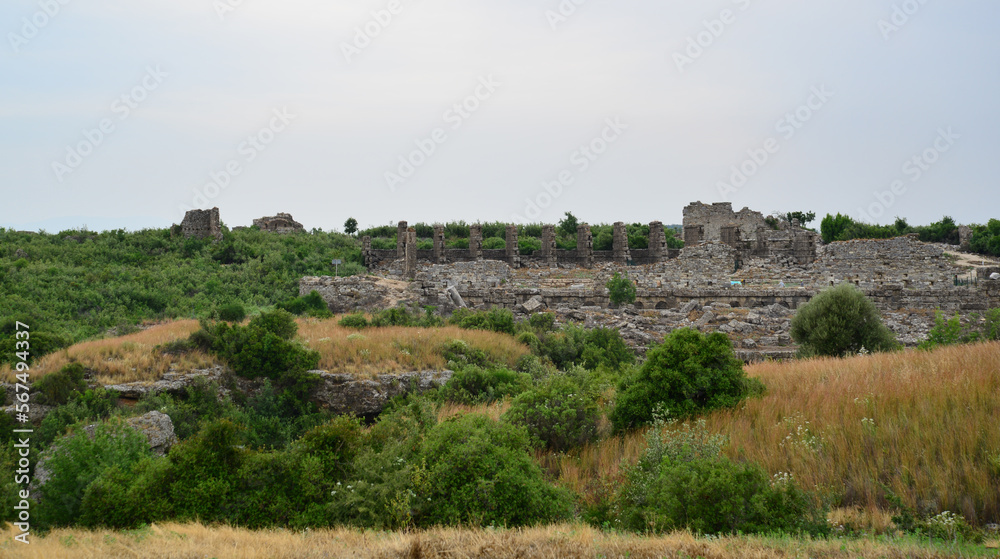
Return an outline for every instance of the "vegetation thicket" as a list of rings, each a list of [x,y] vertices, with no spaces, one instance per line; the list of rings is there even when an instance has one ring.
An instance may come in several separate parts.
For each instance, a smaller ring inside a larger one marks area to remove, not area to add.
[[[841,283],[819,293],[797,311],[791,322],[790,333],[795,342],[801,345],[800,353],[804,355],[840,356],[862,352],[890,351],[899,348],[894,335],[883,323],[878,309],[863,293],[850,283]]]

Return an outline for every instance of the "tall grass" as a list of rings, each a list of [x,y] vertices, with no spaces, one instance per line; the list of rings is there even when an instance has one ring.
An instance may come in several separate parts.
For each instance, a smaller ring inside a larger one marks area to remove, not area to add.
[[[716,412],[706,416],[709,430],[729,436],[728,452],[733,458],[758,462],[770,473],[789,472],[803,487],[833,496],[835,506],[887,511],[885,486],[916,511],[936,513],[945,510],[960,513],[973,523],[1000,522],[1000,343],[943,347],[933,352],[913,351],[859,357],[756,364],[747,368],[748,375],[762,379],[768,390],[763,397],[746,401],[737,409]],[[567,455],[540,455],[539,460],[560,481],[592,501],[600,496],[603,487],[621,481],[622,465],[635,463],[645,446],[642,431],[604,440]]]
[[[298,319],[299,335],[310,348],[321,352],[320,368],[332,372],[352,373],[362,378],[377,374],[442,369],[447,365],[442,348],[452,340],[462,340],[472,349],[482,350],[490,360],[514,367],[520,357],[528,353],[528,348],[510,336],[486,331],[464,330],[457,327],[427,328],[388,327],[359,330],[340,327],[335,319]],[[154,382],[173,369],[180,372],[198,368],[207,368],[219,363],[214,357],[197,350],[178,355],[164,354],[154,350],[155,346],[187,338],[200,327],[197,320],[183,320],[154,325],[145,330],[124,336],[83,342],[41,358],[32,368],[31,377],[34,381],[74,360],[95,372],[95,380],[103,385],[130,382]],[[0,381],[14,382],[13,370],[7,365],[0,365]]]
[[[670,557],[702,557],[708,559],[792,557],[837,558],[871,557],[928,559],[935,558],[989,556],[992,550],[977,546],[934,544],[907,539],[816,540],[776,537],[738,536],[699,538],[685,531],[658,537],[602,532],[581,524],[565,524],[521,529],[485,528],[481,529],[443,528],[409,532],[379,532],[338,529],[304,531],[272,530],[252,531],[235,527],[166,523],[135,531],[122,532],[57,529],[42,537],[32,533],[30,545],[13,542],[14,529],[0,536],[0,555],[14,559],[88,559],[123,558],[180,559],[207,557],[223,559],[272,559],[349,557],[361,559],[404,558],[484,558],[507,559],[530,557],[577,559],[600,557],[625,557],[636,559]]]
[[[183,371],[214,366],[217,362],[214,358],[200,351],[194,351],[179,355],[167,355],[154,351],[155,346],[184,339],[199,328],[198,320],[182,320],[155,325],[141,331],[119,337],[94,340],[80,343],[40,358],[31,368],[30,377],[34,381],[48,373],[56,371],[73,360],[81,362],[87,369],[95,372],[95,380],[102,384],[112,384],[143,381],[155,381],[171,370]],[[0,365],[0,380],[14,383],[14,375],[10,365]]]
[[[393,327],[357,329],[340,327],[336,318],[327,320],[299,319],[299,336],[303,338],[309,347],[321,353],[319,368],[333,372],[350,373],[362,377],[376,374],[422,370],[438,370],[447,366],[442,347],[454,340],[463,340],[470,348],[482,350],[490,360],[513,367],[520,357],[529,353],[529,349],[511,336],[488,331],[466,330],[454,326],[435,328]]]

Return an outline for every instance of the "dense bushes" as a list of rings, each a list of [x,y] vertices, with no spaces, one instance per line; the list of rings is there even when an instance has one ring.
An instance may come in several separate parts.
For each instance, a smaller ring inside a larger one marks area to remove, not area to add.
[[[555,374],[541,383],[538,387],[523,393],[515,398],[504,417],[505,421],[525,426],[532,440],[554,451],[563,451],[586,444],[596,437],[600,411],[594,395],[590,393],[580,380],[565,374]]]
[[[508,396],[517,396],[532,386],[532,379],[530,375],[502,368],[486,368],[476,365],[468,365],[457,370],[452,377],[439,392],[439,397],[445,400],[467,404],[489,403]]]
[[[635,302],[636,296],[636,287],[627,276],[621,276],[617,271],[606,284],[611,304],[616,307],[623,304],[630,304]]]
[[[91,436],[81,430],[57,440],[49,450],[45,468],[50,472],[48,480],[41,486],[38,516],[40,524],[47,527],[72,525],[79,519],[85,492],[90,484],[108,469],[115,467],[126,469],[150,453],[143,435],[120,422],[100,424]]]
[[[647,352],[646,360],[639,369],[620,383],[615,405],[610,417],[616,430],[629,429],[650,422],[656,409],[662,406],[671,417],[688,417],[697,412],[736,406],[742,399],[763,390],[758,380],[747,378],[741,363],[733,354],[731,344],[725,335],[718,332],[704,335],[695,330],[685,328],[676,330],[666,337],[665,341]]]
[[[70,363],[54,373],[43,376],[34,382],[33,388],[37,391],[36,403],[43,405],[58,406],[66,404],[73,395],[84,391],[87,387],[84,377],[85,369],[81,363]]]
[[[569,517],[572,501],[569,494],[546,483],[538,466],[528,455],[528,436],[522,428],[493,421],[484,416],[470,414],[447,420],[431,429],[424,444],[422,457],[426,465],[426,507],[421,519],[421,525],[456,524],[480,526],[519,526],[560,520]]]
[[[471,329],[486,330],[514,335],[515,331],[515,325],[513,315],[511,311],[507,309],[493,309],[485,311],[473,311],[469,309],[457,309],[449,319],[449,323],[467,329]]]
[[[976,313],[971,314],[969,323],[963,325],[957,312],[951,319],[946,319],[941,312],[935,312],[935,326],[928,332],[928,338],[918,346],[922,349],[932,349],[939,346],[980,341],[991,341],[1000,340],[1000,309],[992,309],[981,317]]]
[[[238,375],[249,378],[264,377],[279,380],[317,367],[319,360],[319,354],[292,341],[298,329],[290,313],[281,310],[260,314],[245,326],[223,323],[203,325],[202,329],[192,335],[192,340],[201,348],[213,352],[228,363]]]
[[[664,532],[683,529],[703,534],[778,533],[823,535],[828,532],[824,508],[819,505],[817,499],[798,488],[791,476],[779,473],[772,478],[756,464],[735,462],[720,454],[725,442],[724,437],[707,433],[704,421],[677,428],[675,423],[660,419],[647,434],[647,448],[638,463],[628,471],[625,484],[615,495],[616,520],[622,528],[638,531]]]
[[[327,318],[333,315],[328,308],[326,303],[322,297],[317,291],[313,290],[308,295],[296,297],[277,304],[277,308],[285,310],[296,315],[306,315],[317,318]]]
[[[883,324],[876,306],[852,284],[842,283],[818,294],[799,309],[791,322],[791,337],[800,344],[802,355],[840,356],[857,353],[863,350],[874,352],[895,350],[898,346],[893,333]]]
[[[224,240],[216,244],[187,238],[165,229],[124,232],[65,231],[58,234],[30,234],[0,228],[0,309],[0,362],[12,362],[14,321],[30,325],[33,359],[75,342],[102,334],[110,328],[169,318],[209,317],[221,302],[241,305],[252,312],[298,296],[298,281],[304,276],[331,275],[334,271],[329,261],[335,257],[346,262],[338,267],[340,276],[363,273],[359,240],[341,234],[316,232],[300,235],[281,235],[250,229],[233,231],[223,228]],[[16,267],[18,248],[29,255]]]

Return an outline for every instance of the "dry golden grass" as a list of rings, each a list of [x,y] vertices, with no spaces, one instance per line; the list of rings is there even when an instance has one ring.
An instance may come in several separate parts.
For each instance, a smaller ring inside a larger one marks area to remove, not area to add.
[[[948,510],[964,515],[971,523],[997,522],[1000,510],[1000,343],[946,347],[932,352],[914,351],[861,357],[756,364],[746,368],[749,375],[762,379],[769,389],[764,397],[747,401],[738,409],[712,413],[707,418],[708,430],[729,436],[728,452],[732,457],[760,463],[769,473],[790,472],[803,487],[843,495],[843,506],[872,511],[889,509],[882,483],[916,509]],[[641,431],[614,437],[566,455],[539,456],[540,461],[560,482],[592,501],[621,480],[621,465],[634,463],[646,445]]]
[[[95,380],[103,384],[112,384],[145,381],[151,382],[160,379],[164,373],[172,370],[183,371],[210,367],[217,363],[215,359],[199,350],[181,355],[162,355],[152,349],[158,345],[186,338],[199,327],[197,320],[182,320],[155,325],[141,331],[120,337],[95,340],[80,343],[43,357],[31,368],[31,377],[34,381],[48,373],[56,371],[73,360],[79,361],[87,368],[96,372]],[[0,369],[0,380],[13,383],[14,379],[10,366],[4,364]]]
[[[321,353],[319,368],[332,372],[351,373],[362,377],[382,373],[404,372],[422,370],[441,370],[446,364],[440,348],[452,340],[462,340],[472,348],[483,350],[491,360],[513,367],[519,358],[529,352],[527,347],[519,343],[511,336],[487,331],[467,330],[452,326],[437,328],[395,327],[356,329],[339,327],[337,318],[323,320],[299,319],[299,336],[303,338],[309,347]]]
[[[352,558],[362,559],[417,558],[548,558],[552,559],[698,557],[709,559],[761,559],[779,557],[846,558],[870,557],[927,559],[989,554],[984,548],[921,545],[911,540],[823,540],[747,537],[698,538],[689,533],[681,532],[659,537],[603,533],[585,525],[571,524],[508,530],[446,528],[406,533],[367,532],[342,529],[295,532],[283,530],[251,531],[223,526],[208,527],[197,524],[162,524],[135,532],[115,532],[75,530],[54,530],[44,538],[34,536],[30,545],[13,542],[13,531],[0,538],[0,555],[14,559],[96,559],[113,558],[188,559],[208,557],[223,559]]]
[[[319,368],[333,372],[351,373],[363,377],[375,374],[443,369],[446,362],[441,353],[441,346],[453,340],[463,340],[472,348],[484,350],[490,359],[514,367],[519,358],[529,352],[526,346],[517,342],[511,336],[483,331],[464,330],[457,327],[431,328],[369,328],[361,331],[339,327],[336,320],[298,319],[299,334],[309,346],[322,354]],[[31,377],[35,380],[75,360],[96,372],[95,380],[104,385],[131,382],[154,382],[171,370],[182,371],[211,367],[219,363],[215,358],[201,351],[194,351],[181,355],[163,355],[152,350],[157,345],[186,338],[200,327],[196,320],[183,320],[154,325],[145,330],[124,336],[83,342],[41,358],[32,368]],[[0,381],[14,382],[13,370],[7,364],[0,367]]]
[[[438,409],[438,421],[443,421],[448,418],[459,415],[472,414],[483,415],[497,421],[500,420],[501,416],[510,408],[511,402],[509,397],[499,401],[487,404],[470,405],[447,402],[441,405]]]

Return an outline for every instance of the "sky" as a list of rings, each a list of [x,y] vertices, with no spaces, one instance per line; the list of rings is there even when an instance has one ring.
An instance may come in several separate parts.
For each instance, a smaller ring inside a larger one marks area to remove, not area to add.
[[[0,15],[0,227],[28,230],[148,228],[180,223],[187,209],[219,207],[225,225],[249,225],[254,218],[288,211],[308,229],[339,230],[350,216],[364,227],[391,223],[456,221],[557,222],[567,211],[589,223],[680,221],[685,204],[726,202],[764,212],[805,211],[846,214],[871,223],[890,223],[898,216],[923,225],[949,215],[963,224],[1000,218],[997,155],[1000,151],[1000,3],[993,0],[551,0],[488,2],[445,0],[3,0]]]

